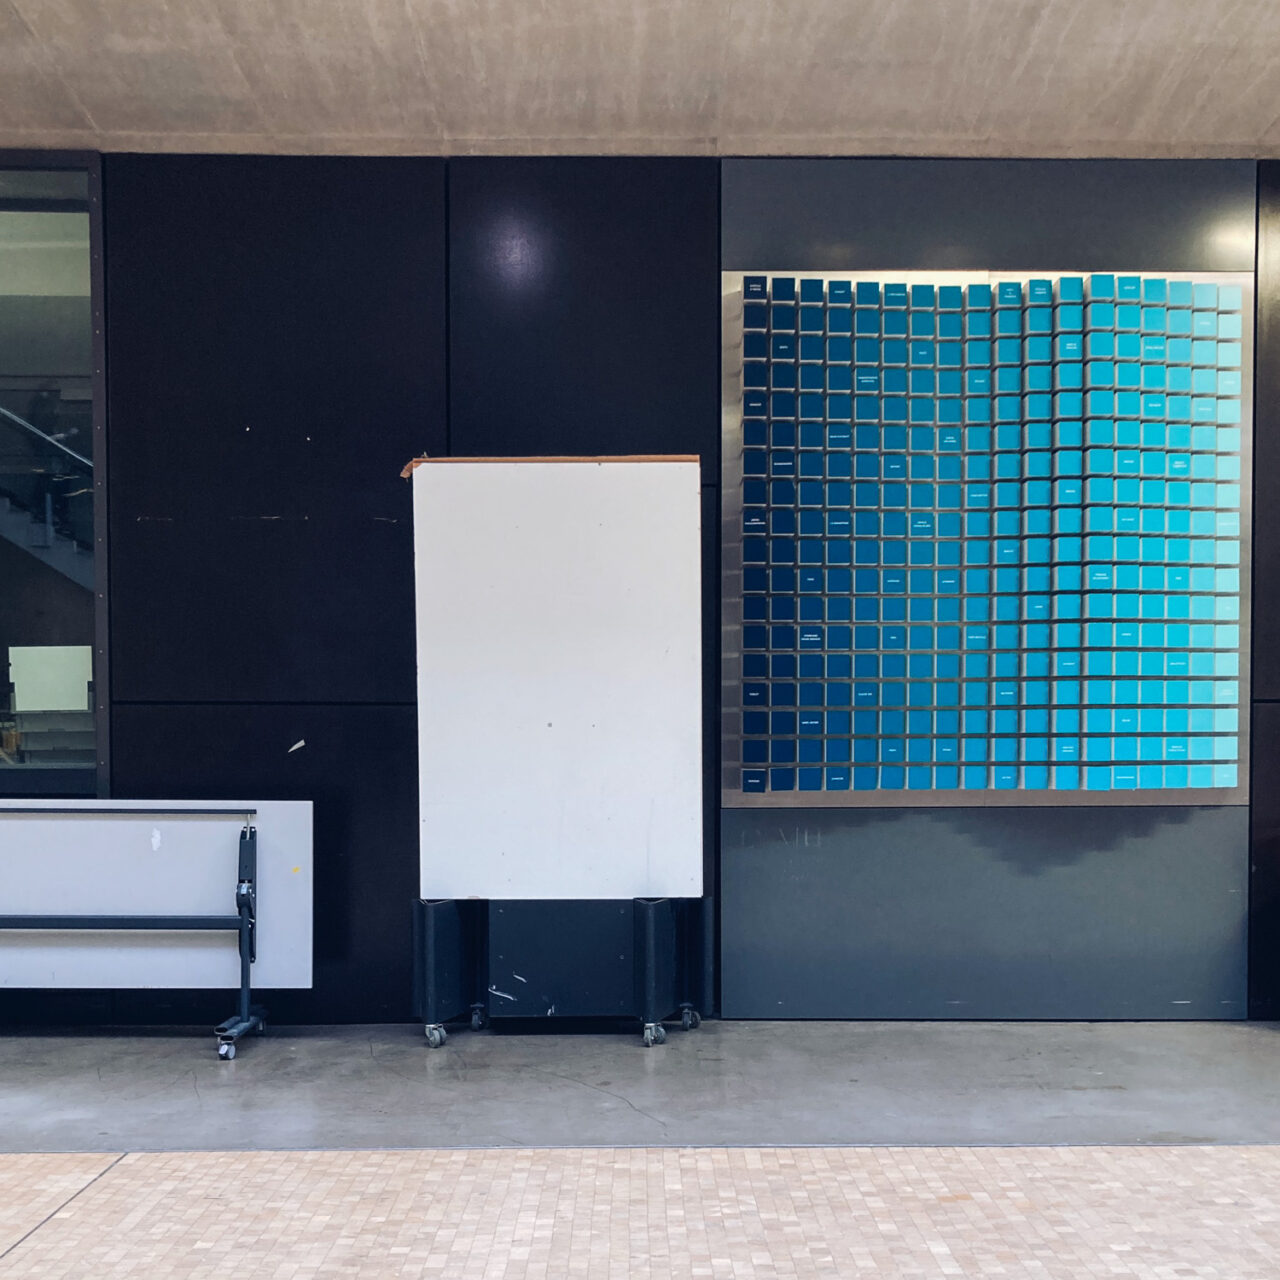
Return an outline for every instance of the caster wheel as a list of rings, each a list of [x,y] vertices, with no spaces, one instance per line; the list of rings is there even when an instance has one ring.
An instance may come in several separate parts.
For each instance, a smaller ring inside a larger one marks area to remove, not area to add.
[[[660,1024],[646,1024],[643,1033],[643,1040],[645,1047],[663,1044],[666,1040],[665,1028]]]
[[[231,1060],[235,1058],[236,1054],[236,1046],[232,1043],[220,1043],[218,1046],[218,1057],[222,1060]]]
[[[701,1022],[700,1014],[696,1010],[689,1008],[682,1009],[681,1020],[683,1030],[688,1031],[695,1029],[700,1026]]]
[[[488,1024],[488,1019],[486,1013],[481,1009],[475,1009],[472,1011],[470,1024],[473,1031],[480,1031],[486,1028]]]
[[[426,1037],[427,1043],[430,1048],[439,1048],[445,1045],[447,1041],[447,1034],[443,1026],[433,1026],[426,1028]]]

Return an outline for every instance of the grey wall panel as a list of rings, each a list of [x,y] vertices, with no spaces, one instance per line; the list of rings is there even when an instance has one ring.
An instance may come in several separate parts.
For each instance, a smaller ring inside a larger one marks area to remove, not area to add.
[[[879,811],[871,810],[722,811],[722,1010],[725,1017],[860,1018],[1215,1019],[1245,1017],[1248,815],[1245,807]]]
[[[844,811],[722,811],[722,1010],[730,1017],[1212,1018],[1245,1016],[1249,811],[1221,806],[1197,809]],[[722,165],[722,270],[1253,271],[1256,240],[1257,166],[1251,162],[1211,162],[829,159],[740,159]]]
[[[722,270],[778,269],[1007,269],[1213,271],[1253,270],[1256,166],[1250,161],[1087,161],[856,159],[727,159],[722,166]]]

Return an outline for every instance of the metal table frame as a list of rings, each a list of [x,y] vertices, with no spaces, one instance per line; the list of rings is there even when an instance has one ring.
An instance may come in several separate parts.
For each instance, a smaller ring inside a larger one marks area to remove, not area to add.
[[[266,1032],[265,1010],[251,1003],[251,973],[256,954],[257,860],[255,809],[233,808],[172,809],[168,808],[66,808],[48,807],[5,807],[0,814],[79,816],[242,816],[245,824],[240,834],[237,880],[234,891],[235,915],[0,915],[0,929],[35,931],[236,931],[241,965],[237,1012],[214,1028],[219,1059],[230,1060],[236,1056],[236,1043],[251,1031]]]

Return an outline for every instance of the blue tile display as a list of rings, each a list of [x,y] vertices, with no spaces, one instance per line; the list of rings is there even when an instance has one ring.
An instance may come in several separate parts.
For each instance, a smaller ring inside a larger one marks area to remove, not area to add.
[[[1244,300],[1237,286],[1181,278],[1110,274],[950,284],[851,277],[747,276],[744,281],[741,426],[741,792],[1048,791],[1085,793],[1230,789],[1241,783],[1241,607],[1242,415]]]

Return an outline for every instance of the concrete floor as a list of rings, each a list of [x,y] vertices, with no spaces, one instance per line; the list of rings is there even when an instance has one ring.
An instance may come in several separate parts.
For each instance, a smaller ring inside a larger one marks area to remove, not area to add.
[[[0,1038],[0,1150],[11,1152],[566,1146],[709,1146],[1280,1143],[1280,1025],[1254,1023],[709,1023],[689,1034],[672,1031],[666,1046],[645,1051],[633,1035],[455,1034],[441,1051],[426,1049],[420,1027],[283,1028],[245,1044],[235,1062],[217,1062],[209,1034],[11,1035]]]

